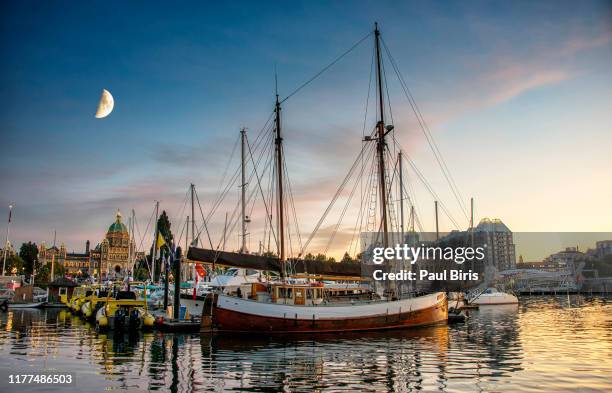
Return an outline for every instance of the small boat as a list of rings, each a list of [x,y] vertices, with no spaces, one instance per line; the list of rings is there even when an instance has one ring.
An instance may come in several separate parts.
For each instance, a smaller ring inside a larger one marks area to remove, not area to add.
[[[163,303],[164,293],[164,288],[160,286],[154,285],[146,285],[146,300],[148,307],[154,308],[158,308],[162,307]],[[134,288],[137,294],[137,299],[145,299],[144,294],[144,285],[136,285],[132,288]],[[170,288],[169,290],[169,298],[170,296]]]
[[[37,287],[33,287],[33,301],[36,302],[47,302],[47,292],[41,288]]]
[[[515,304],[519,304],[518,299],[515,295],[499,291],[495,288],[491,287],[488,288],[478,296],[469,303],[474,304],[479,306],[486,305],[492,305]]]
[[[26,291],[26,293],[23,293],[16,295],[16,290],[7,288],[0,289],[0,301],[3,305],[3,309],[14,309],[37,308],[43,307],[46,302],[46,297],[42,299],[39,295],[34,295],[34,289],[32,289],[32,294],[27,294],[27,291],[26,287],[18,287],[17,292]]]
[[[456,323],[460,323],[465,322],[466,318],[467,318],[466,314],[462,311],[451,307],[448,311],[448,322],[449,324]]]
[[[12,303],[8,302],[8,308],[11,309],[31,309],[42,308],[45,304],[45,302],[41,302],[23,303]]]
[[[208,282],[200,282],[195,288],[195,296],[194,296],[192,287],[190,293],[184,291],[180,294],[181,304],[187,307],[190,315],[201,316],[205,298],[207,294],[216,291],[227,294],[235,294],[239,291],[247,297],[250,297],[252,284],[261,283],[261,278],[259,273],[252,273],[248,274],[245,269],[230,268],[222,274],[218,275]]]
[[[92,293],[88,298],[86,298],[81,308],[81,315],[87,320],[94,320],[97,312],[100,308],[104,306],[108,298],[108,291],[101,288],[99,288]]]
[[[89,287],[85,286],[81,286],[74,289],[72,296],[69,301],[68,304],[69,309],[74,313],[79,313],[82,305],[84,301],[85,297],[90,296],[93,292]]]
[[[146,293],[145,299],[137,300],[135,292],[129,291],[119,291],[114,299],[109,297],[104,306],[100,308],[96,314],[96,329],[99,331],[108,329],[118,331],[133,331],[152,328],[156,319],[148,312],[147,308]]]

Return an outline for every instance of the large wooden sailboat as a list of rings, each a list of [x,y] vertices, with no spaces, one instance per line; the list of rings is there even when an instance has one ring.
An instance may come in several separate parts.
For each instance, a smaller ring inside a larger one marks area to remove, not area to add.
[[[288,262],[285,253],[285,236],[284,223],[283,200],[283,170],[276,170],[278,243],[278,257],[248,254],[244,252],[244,245],[238,253],[191,247],[188,254],[190,260],[236,267],[278,272],[281,278],[249,284],[249,290],[234,294],[213,291],[206,296],[202,313],[202,331],[278,334],[287,333],[319,333],[399,329],[447,322],[448,316],[448,304],[445,292],[437,292],[421,296],[410,295],[406,298],[390,289],[381,296],[370,290],[356,287],[348,291],[352,296],[335,296],[339,291],[325,279],[333,276],[337,282],[360,280],[360,265],[356,263],[343,263],[297,260],[290,260],[290,267],[294,277],[287,276]],[[389,188],[385,171],[386,135],[394,128],[385,124],[384,97],[381,64],[380,33],[377,26],[374,31],[377,78],[378,117],[373,137],[367,140],[376,143],[376,160],[378,169],[382,246],[389,247],[387,193]],[[277,93],[275,107],[274,142],[277,168],[283,168],[283,155],[281,129],[281,102]],[[301,273],[302,280],[294,278]]]

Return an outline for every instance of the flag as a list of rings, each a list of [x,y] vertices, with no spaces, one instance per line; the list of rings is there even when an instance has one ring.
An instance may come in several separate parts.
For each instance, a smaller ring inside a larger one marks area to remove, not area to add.
[[[156,248],[159,249],[164,245],[166,244],[164,239],[161,233],[158,233],[158,236],[156,244]]]
[[[12,213],[12,206],[10,206],[9,212],[8,223],[11,223]]]
[[[206,272],[202,265],[200,264],[196,264],[195,267],[196,271],[198,276],[203,277],[207,276],[206,275]]]

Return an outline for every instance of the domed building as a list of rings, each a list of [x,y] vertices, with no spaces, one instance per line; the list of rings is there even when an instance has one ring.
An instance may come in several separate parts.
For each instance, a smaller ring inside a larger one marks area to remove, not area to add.
[[[135,241],[131,238],[126,226],[122,221],[121,213],[117,209],[116,219],[109,227],[105,237],[91,252],[91,259],[95,261],[97,271],[104,277],[122,277],[128,273],[132,273],[134,261],[144,258],[144,253],[136,251]]]

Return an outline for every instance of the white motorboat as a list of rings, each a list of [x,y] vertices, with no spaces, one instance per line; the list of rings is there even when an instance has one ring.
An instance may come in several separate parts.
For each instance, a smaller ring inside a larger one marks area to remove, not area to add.
[[[514,304],[518,304],[518,299],[515,295],[499,291],[495,288],[489,287],[473,300],[469,303],[481,306],[484,305],[493,305]]]
[[[12,289],[6,289],[0,289],[0,303],[6,302],[9,309],[39,308],[41,308],[46,302],[46,295],[43,300],[40,296],[36,297],[31,301],[15,302],[15,291]]]
[[[225,273],[216,276],[209,282],[200,282],[196,287],[196,293],[194,297],[192,288],[191,293],[181,292],[181,305],[186,306],[190,315],[197,316],[201,316],[206,295],[214,290],[227,294],[237,295],[238,290],[240,289],[240,297],[250,297],[251,284],[263,282],[262,276],[257,272],[248,272],[244,269],[233,268],[229,268]]]
[[[34,302],[32,303],[8,303],[8,308],[11,309],[31,309],[42,308],[46,302]]]

